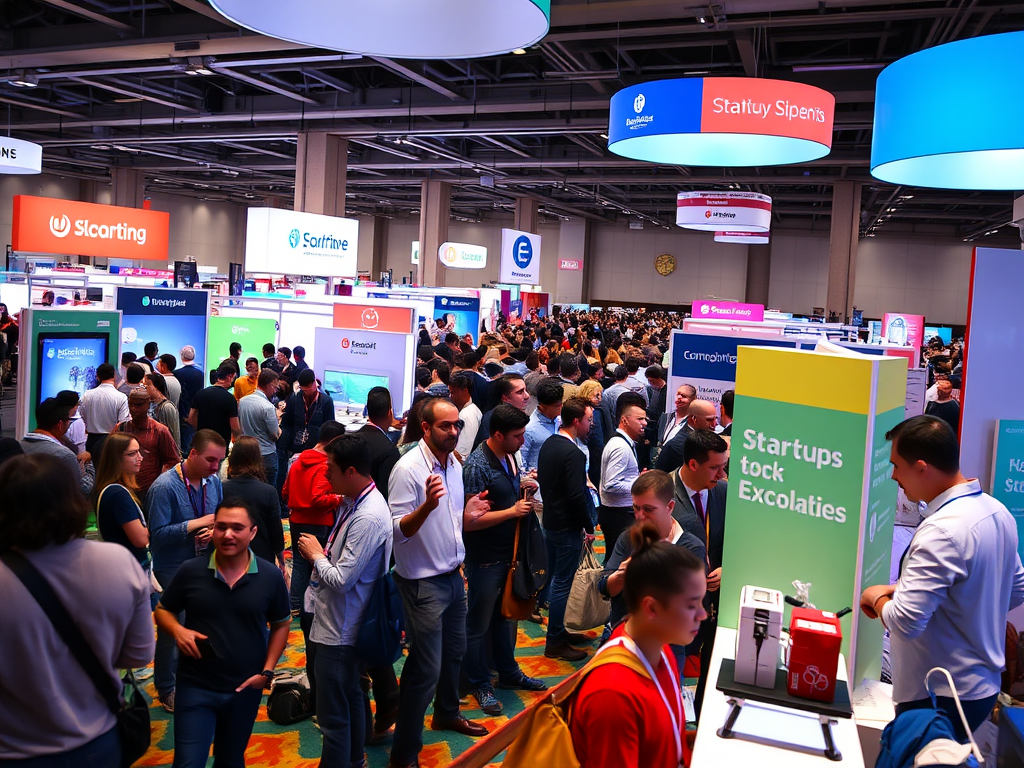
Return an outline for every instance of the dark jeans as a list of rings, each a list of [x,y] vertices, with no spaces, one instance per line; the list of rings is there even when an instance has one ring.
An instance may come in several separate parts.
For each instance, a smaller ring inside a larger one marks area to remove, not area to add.
[[[364,695],[365,718],[367,739],[372,738],[372,729],[379,731],[385,731],[394,724],[399,704],[399,684],[393,666],[384,666],[364,669],[361,678],[361,685]],[[375,716],[371,711],[368,693],[372,690],[376,708]]]
[[[319,682],[317,693],[316,710],[323,741],[320,765],[324,768],[348,768],[352,764],[362,762],[365,731],[365,719],[364,698],[360,685],[360,662],[352,646],[336,646],[319,644],[315,663]]]
[[[598,510],[598,521],[604,536],[605,548],[603,564],[607,564],[613,550],[622,532],[631,527],[636,520],[632,507],[612,507],[601,505]]]
[[[158,628],[154,658],[154,683],[160,700],[166,700],[167,695],[174,691],[178,657],[178,649],[175,641],[172,636]],[[166,589],[174,575],[174,571],[156,571],[155,576],[162,587]],[[177,615],[178,622],[184,624],[184,612]]]
[[[402,599],[409,652],[401,677],[399,711],[391,757],[392,763],[405,764],[415,760],[422,748],[422,734],[426,710],[433,698],[434,717],[439,721],[450,721],[459,715],[459,672],[466,649],[466,629],[467,607],[464,583],[460,571],[428,578],[406,580],[395,574],[395,580]]]
[[[547,539],[548,559],[551,576],[549,595],[549,618],[547,636],[547,646],[554,646],[564,643],[569,639],[564,624],[565,612],[573,581],[581,559],[583,546],[583,530],[568,530],[566,531],[547,531]]]
[[[86,443],[86,451],[96,458],[97,466],[102,453],[103,445],[108,435],[103,433],[88,433]]]
[[[288,473],[288,463],[291,456],[292,452],[284,448],[279,442],[277,448],[276,454],[278,462],[278,470],[274,486],[280,495]]]
[[[520,669],[514,657],[514,622],[501,615],[501,599],[510,564],[502,562],[481,565],[465,562],[465,571],[468,588],[467,643],[465,658],[462,665],[462,675],[471,691],[491,687],[490,669],[487,659],[485,641],[489,633],[493,660],[501,681],[512,682],[520,676]]]
[[[0,759],[0,765],[22,768],[121,768],[121,744],[117,729],[115,727],[105,733],[80,747],[61,753],[17,760]]]
[[[262,696],[262,690],[247,688],[240,692],[222,692],[209,690],[185,683],[176,688],[174,727],[174,768],[205,768],[212,742],[216,768],[245,768],[244,754],[255,722]]]
[[[301,555],[296,544],[301,534],[306,533],[316,536],[321,546],[325,546],[332,526],[290,523],[290,532],[292,544],[292,573],[290,595],[291,607],[293,611],[302,611],[303,599],[312,571],[312,564]]]
[[[180,424],[180,430],[181,448],[182,456],[187,458],[191,448],[191,445],[195,432],[191,425],[182,420]]]
[[[276,488],[276,484],[279,462],[278,456],[276,452],[262,455],[262,461],[266,477],[266,482],[270,485]]]
[[[998,694],[979,700],[961,700],[961,705],[972,732],[977,730],[987,719],[993,710]],[[967,743],[967,736],[953,698],[949,697],[936,697],[937,708],[947,715],[953,727],[956,739],[961,743]],[[932,708],[932,703],[930,699],[924,699],[896,705],[896,716],[906,711]]]
[[[711,657],[713,652],[715,635],[717,628],[717,620],[709,617],[703,621],[695,639],[691,644],[685,647],[685,655],[691,655],[700,654],[700,672],[696,689],[694,703],[695,713],[699,720],[710,667]]]

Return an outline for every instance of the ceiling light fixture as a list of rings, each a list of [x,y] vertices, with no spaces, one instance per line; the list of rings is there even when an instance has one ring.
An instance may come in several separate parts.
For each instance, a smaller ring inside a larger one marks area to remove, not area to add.
[[[440,3],[417,0],[390,0],[386,3],[356,3],[333,0],[303,0],[301,13],[295,12],[295,4],[271,0],[209,0],[216,10],[240,26],[271,37],[314,47],[377,56],[416,59],[450,59],[475,58],[508,53],[517,49],[527,49],[545,36],[549,30],[551,0],[450,0]]]
[[[187,62],[185,69],[185,74],[191,76],[210,76],[216,74],[213,70],[209,68],[208,64],[212,63],[212,59],[205,60],[199,57],[190,57]]]
[[[525,55],[527,51],[523,48],[517,48],[512,51],[513,54],[518,55]]]
[[[38,76],[33,73],[23,73],[16,76],[8,81],[13,86],[25,88],[33,88],[38,87],[39,83]]]

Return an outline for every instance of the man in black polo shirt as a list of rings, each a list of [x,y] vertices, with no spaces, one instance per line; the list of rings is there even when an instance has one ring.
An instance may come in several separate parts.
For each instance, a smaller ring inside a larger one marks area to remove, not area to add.
[[[462,667],[462,676],[466,685],[473,693],[482,711],[493,716],[502,713],[502,705],[494,695],[484,640],[490,632],[494,664],[499,674],[498,687],[538,691],[547,687],[542,681],[525,676],[515,659],[512,621],[501,616],[501,595],[513,557],[518,520],[532,512],[532,502],[520,499],[521,473],[514,454],[522,447],[528,418],[525,412],[504,402],[492,411],[490,437],[467,457],[463,467],[464,490],[468,498],[484,492],[492,508],[480,518],[464,521],[463,538],[466,550],[465,569],[468,587],[467,648]]]
[[[175,712],[175,768],[204,768],[212,742],[218,767],[232,768],[244,766],[244,753],[254,725],[264,688],[269,685],[276,665],[286,645],[291,617],[289,600],[283,577],[276,565],[255,556],[249,546],[256,533],[255,516],[247,502],[229,499],[220,504],[215,514],[212,556],[192,559],[181,566],[163,592],[155,613],[158,627],[173,636],[181,652],[177,673]],[[186,611],[186,626],[178,622],[177,614]]]
[[[220,434],[227,444],[241,436],[242,432],[238,417],[238,402],[235,398],[232,389],[236,376],[235,369],[223,363],[216,372],[216,383],[204,389],[193,398],[187,421],[195,431],[210,429]]]

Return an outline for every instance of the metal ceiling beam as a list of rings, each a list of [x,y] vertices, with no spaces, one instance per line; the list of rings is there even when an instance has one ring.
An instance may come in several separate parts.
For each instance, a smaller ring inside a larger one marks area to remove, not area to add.
[[[139,30],[130,25],[111,18],[100,13],[78,6],[65,0],[36,0],[41,3],[49,6],[103,25],[128,34],[135,35],[139,34]]]
[[[29,109],[34,109],[63,116],[82,119],[86,116],[82,114],[41,104],[28,100],[18,100],[2,96],[0,96],[0,103],[8,104],[14,106]]]
[[[351,93],[355,91],[354,86],[339,79],[315,69],[307,69],[305,68],[301,70],[303,74],[319,82],[332,87],[339,91],[347,93]]]
[[[102,81],[87,78],[75,77],[70,77],[69,80],[77,83],[102,89],[121,95],[133,98],[137,98],[173,109],[191,113],[198,113],[198,109],[175,102],[160,98],[136,89],[132,90]]]
[[[756,56],[753,41],[753,30],[737,30],[734,34],[734,39],[740,59],[742,63],[745,75],[751,78],[758,76]]]
[[[376,62],[388,70],[401,75],[430,89],[454,101],[464,101],[462,96],[428,77],[410,68],[391,59],[382,57],[370,57]]]
[[[302,95],[286,88],[276,85],[265,80],[241,73],[227,66],[215,62],[208,65],[216,72],[258,88],[308,104],[319,105],[316,100]]]

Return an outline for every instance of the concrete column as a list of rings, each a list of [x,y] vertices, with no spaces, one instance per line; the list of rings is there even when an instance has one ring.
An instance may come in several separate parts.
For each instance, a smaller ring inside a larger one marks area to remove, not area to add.
[[[421,187],[421,206],[419,234],[420,250],[420,263],[418,269],[418,284],[425,286],[443,286],[445,282],[445,268],[440,265],[438,259],[438,252],[440,245],[448,240],[452,184],[434,180],[424,180]]]
[[[144,176],[141,170],[129,168],[114,168],[111,172],[112,187],[113,191],[112,198],[112,205],[135,208],[142,208],[144,200]]]
[[[584,235],[584,246],[583,251],[584,255],[580,303],[589,304],[592,299],[592,290],[593,260],[592,249],[594,226],[594,222],[588,219],[584,221],[585,226]]]
[[[387,270],[388,228],[388,219],[382,216],[375,216],[372,220],[372,254],[370,270],[372,280],[379,280],[381,274]]]
[[[294,210],[333,216],[344,216],[347,169],[348,140],[321,132],[303,132],[298,135]]]
[[[748,245],[745,300],[748,303],[768,305],[769,301],[769,293],[771,262],[771,247],[768,243],[764,245]]]
[[[826,305],[826,318],[835,312],[843,322],[852,312],[861,205],[861,183],[852,181],[838,181],[834,183],[829,254],[829,270]]]
[[[586,248],[590,221],[584,219],[573,219],[569,221],[562,221],[560,225],[557,252],[547,254],[544,258],[554,258],[556,270],[556,278],[554,287],[544,286],[551,292],[551,304],[582,303],[586,257]],[[578,261],[584,269],[576,270],[565,270],[558,268],[562,260]]]
[[[539,221],[539,202],[534,198],[517,197],[515,200],[515,211],[513,229],[536,234]]]

